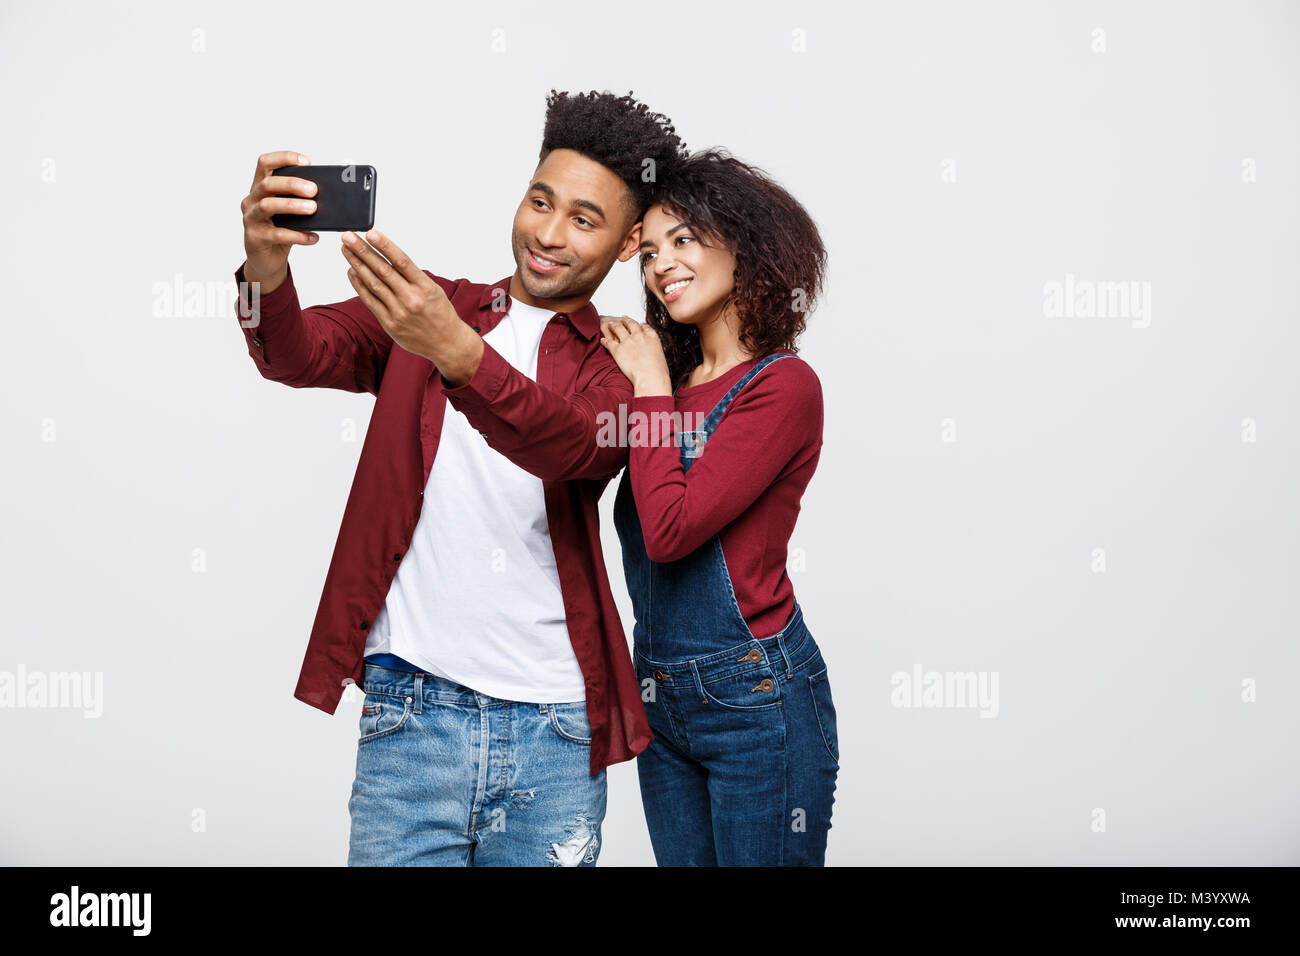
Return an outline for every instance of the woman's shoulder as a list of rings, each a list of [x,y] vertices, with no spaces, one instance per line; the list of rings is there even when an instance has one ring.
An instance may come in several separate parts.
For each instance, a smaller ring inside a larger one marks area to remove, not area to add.
[[[751,383],[751,387],[757,387],[758,393],[778,391],[787,399],[804,398],[820,405],[822,400],[822,388],[819,378],[811,365],[800,356],[790,353],[773,353],[765,358],[771,359],[773,354],[783,356],[769,361]]]

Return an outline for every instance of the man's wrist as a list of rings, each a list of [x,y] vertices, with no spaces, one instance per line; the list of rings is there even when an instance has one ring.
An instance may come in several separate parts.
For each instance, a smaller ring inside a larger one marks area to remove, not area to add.
[[[451,387],[458,387],[466,383],[472,378],[482,359],[483,353],[483,342],[480,336],[465,323],[449,304],[438,324],[436,338],[441,346],[435,355],[428,356],[438,369],[446,383]]]
[[[243,267],[243,273],[246,281],[251,284],[256,283],[260,295],[268,295],[282,285],[288,277],[288,268],[287,263],[275,273],[268,276],[263,276],[246,261]]]

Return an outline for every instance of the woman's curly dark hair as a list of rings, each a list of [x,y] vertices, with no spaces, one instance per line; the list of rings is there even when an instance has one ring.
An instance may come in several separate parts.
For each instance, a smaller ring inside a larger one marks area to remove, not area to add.
[[[667,116],[651,111],[648,106],[634,99],[631,92],[623,97],[609,92],[568,93],[552,89],[549,93],[539,162],[555,149],[574,150],[610,169],[625,182],[632,194],[634,208],[631,222],[639,221],[650,205],[654,189],[689,153]]]
[[[745,163],[717,146],[694,154],[678,165],[652,196],[651,205],[662,205],[691,228],[697,240],[709,245],[720,243],[735,255],[734,288],[730,297],[739,318],[741,344],[757,358],[778,350],[797,352],[796,341],[806,328],[806,320],[824,286],[827,255],[816,224],[804,208],[763,170]],[[648,324],[659,332],[674,389],[703,361],[696,326],[676,323],[646,282],[644,286]]]

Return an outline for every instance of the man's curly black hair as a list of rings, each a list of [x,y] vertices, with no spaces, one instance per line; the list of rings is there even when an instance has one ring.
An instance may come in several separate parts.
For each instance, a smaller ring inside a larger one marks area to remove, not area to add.
[[[635,100],[632,95],[618,96],[610,92],[568,93],[552,89],[549,94],[539,163],[554,149],[571,149],[608,168],[622,179],[630,190],[635,208],[633,222],[639,221],[649,207],[658,182],[668,177],[689,152],[667,117],[651,111],[646,105]]]

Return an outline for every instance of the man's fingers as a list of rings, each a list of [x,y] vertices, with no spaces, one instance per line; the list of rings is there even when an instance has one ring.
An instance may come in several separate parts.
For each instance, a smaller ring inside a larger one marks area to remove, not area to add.
[[[316,211],[316,201],[290,196],[280,196],[266,195],[259,198],[248,196],[242,204],[244,208],[244,218],[246,223],[256,220],[269,220],[273,214],[310,214]]]
[[[365,284],[361,277],[354,268],[348,270],[348,279],[362,301],[388,332],[391,321],[391,317],[386,307]]]
[[[390,263],[392,268],[409,282],[416,285],[421,285],[428,281],[428,277],[415,264],[406,253],[401,250],[393,241],[376,229],[371,229],[362,237],[367,241]]]
[[[268,231],[258,233],[258,238],[264,238],[275,244],[315,244],[319,239],[319,234],[300,231],[279,227],[271,227]]]
[[[345,244],[342,248],[344,255],[359,281],[370,293],[381,301],[383,305],[390,313],[397,310],[398,301],[396,292],[385,279],[376,274],[367,261]],[[385,266],[391,274],[391,267]],[[377,258],[377,253],[370,254]]]
[[[312,199],[318,190],[315,182],[297,177],[282,176],[269,176],[256,183],[250,193],[251,197],[256,200],[272,196],[278,196],[301,197],[305,199]]]
[[[386,258],[373,248],[357,234],[349,231],[343,233],[342,239],[344,248],[351,252],[355,257],[365,264],[373,275],[377,277],[395,293],[403,293],[407,281],[405,277],[396,271]]]
[[[274,169],[286,166],[299,165],[309,165],[310,161],[306,156],[294,151],[284,150],[265,153],[258,158],[253,185],[270,176]]]

